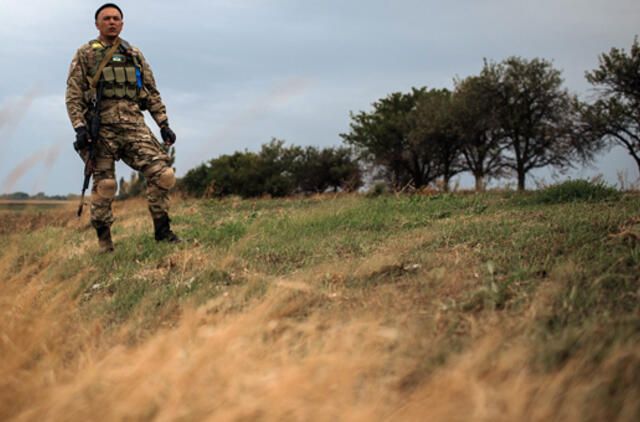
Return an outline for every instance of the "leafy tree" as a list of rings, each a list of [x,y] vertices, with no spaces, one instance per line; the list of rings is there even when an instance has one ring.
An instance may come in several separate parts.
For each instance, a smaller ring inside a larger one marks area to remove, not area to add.
[[[281,197],[297,193],[310,193],[323,192],[329,188],[348,190],[357,189],[362,185],[360,168],[349,148],[328,148],[320,150],[314,147],[303,148],[296,146],[285,147],[284,141],[273,138],[269,143],[262,145],[259,154],[245,151],[219,157],[188,171],[179,181],[179,189],[193,196],[223,196],[233,194],[248,197],[267,195]]]
[[[28,194],[24,192],[13,192],[15,193],[7,194],[6,197],[7,199],[16,200],[25,200],[30,198],[29,194]]]
[[[295,175],[298,185],[298,190],[302,193],[321,193],[331,188],[336,192],[340,189],[347,191],[352,191],[357,189],[362,186],[362,172],[358,162],[353,157],[353,153],[351,149],[346,147],[336,148],[325,148],[321,150],[312,146],[310,146],[301,151],[301,156],[295,171]]]
[[[505,165],[503,152],[505,148],[505,138],[498,121],[499,88],[500,80],[495,65],[488,66],[486,63],[480,75],[454,80],[455,88],[453,96],[453,110],[452,114],[455,121],[455,126],[460,138],[462,153],[465,164],[465,169],[471,172],[475,179],[475,186],[477,191],[484,191],[488,179],[500,176],[504,174]]]
[[[260,153],[256,153],[245,151],[219,157],[188,171],[180,181],[180,188],[193,196],[223,196],[232,194],[247,197],[255,197],[267,194],[275,197],[290,195],[296,188],[294,174],[295,162],[300,154],[301,149],[297,147],[284,147],[284,141],[273,139],[268,143],[263,145]]]
[[[437,90],[433,90],[422,92],[417,100],[415,110],[411,111],[412,129],[409,135],[409,140],[416,148],[422,148],[424,152],[428,154],[431,166],[433,170],[432,174],[436,177],[442,176],[445,190],[448,191],[450,178],[464,170],[461,154],[461,139],[456,128],[451,92],[446,89]]]
[[[350,116],[352,120],[350,133],[340,135],[346,143],[355,147],[364,161],[370,163],[376,168],[380,169],[380,173],[376,175],[391,183],[396,189],[409,185],[419,187],[427,185],[436,179],[438,175],[438,167],[434,161],[430,150],[426,147],[424,138],[415,135],[416,118],[414,113],[419,98],[426,94],[426,88],[412,88],[411,92],[407,94],[396,92],[372,104],[374,111],[367,113],[362,111],[357,114],[350,112]]]
[[[592,135],[607,144],[617,144],[625,147],[636,163],[640,173],[640,46],[636,35],[628,55],[623,49],[612,48],[608,54],[602,54],[599,58],[599,67],[590,72],[585,73],[586,80],[595,87],[600,96],[593,105],[585,105],[581,110],[582,120]]]
[[[244,152],[236,152],[231,155],[223,155],[216,159],[211,160],[208,172],[207,196],[224,196],[233,194],[248,197],[261,196],[264,192],[264,176],[260,174],[257,154],[246,151]]]
[[[519,191],[524,189],[526,174],[533,169],[545,167],[550,165],[560,168],[572,166],[577,158],[573,135],[573,117],[570,97],[566,89],[560,88],[563,82],[560,71],[553,68],[549,61],[536,58],[530,61],[517,57],[511,57],[498,64],[485,64],[483,72],[494,72],[498,80],[498,122],[504,134],[509,153],[505,158],[505,165],[516,173]]]
[[[275,197],[289,196],[296,190],[295,169],[302,153],[301,148],[296,146],[284,147],[285,141],[272,138],[270,142],[262,145],[258,158],[257,164],[259,171],[260,179],[262,183],[261,190],[261,194],[268,194]]]
[[[202,197],[210,186],[211,184],[211,177],[209,173],[209,167],[204,163],[190,170],[178,181],[178,188],[183,191],[191,195],[198,197]]]

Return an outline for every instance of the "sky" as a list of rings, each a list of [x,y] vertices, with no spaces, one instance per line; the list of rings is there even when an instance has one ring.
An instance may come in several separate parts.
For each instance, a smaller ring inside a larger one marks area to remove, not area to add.
[[[585,101],[595,96],[583,73],[598,67],[598,56],[614,47],[629,50],[635,36],[640,33],[640,3],[636,0],[463,0],[441,1],[325,0],[321,2],[285,0],[134,0],[116,2],[124,12],[124,28],[120,36],[141,49],[151,66],[169,116],[170,125],[177,135],[175,168],[178,176],[213,158],[238,151],[257,151],[274,137],[290,145],[326,147],[343,145],[339,134],[349,132],[349,112],[372,111],[372,103],[394,92],[409,92],[412,87],[453,88],[453,79],[479,74],[484,58],[499,62],[511,56],[548,59],[562,73],[565,88]],[[83,164],[71,146],[75,135],[67,116],[64,99],[69,64],[77,48],[97,36],[93,13],[103,2],[80,0],[0,0],[3,22],[0,26],[0,54],[4,61],[0,82],[0,193],[21,192],[59,195],[81,192]],[[600,174],[609,185],[617,183],[619,174],[633,183],[639,178],[637,166],[625,150],[616,148],[600,155],[594,165],[561,174],[550,169],[536,170],[527,181],[527,188],[569,178],[590,178]],[[117,177],[129,178],[133,170],[118,162]],[[473,178],[463,174],[459,179],[460,187],[473,187]],[[159,139],[159,130],[147,112],[145,120]],[[516,182],[514,178],[496,181],[502,185]]]

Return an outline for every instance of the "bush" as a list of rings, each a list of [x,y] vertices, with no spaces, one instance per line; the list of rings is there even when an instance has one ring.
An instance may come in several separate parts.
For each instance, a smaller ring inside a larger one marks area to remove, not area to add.
[[[372,186],[371,188],[366,194],[367,197],[376,197],[384,195],[389,193],[388,185],[384,182],[379,182]]]
[[[353,158],[351,148],[328,148],[320,149],[313,147],[302,148],[295,146],[285,147],[282,140],[273,139],[268,143],[263,145],[259,154],[245,151],[219,157],[188,171],[178,184],[178,188],[187,194],[199,197],[238,195],[246,198],[267,195],[274,197],[285,197],[297,193],[320,193],[328,189],[348,191],[357,190],[362,184],[362,175],[358,162]]]
[[[597,201],[614,200],[619,198],[620,194],[614,187],[608,186],[601,181],[590,182],[586,180],[579,179],[577,180],[571,180],[555,185],[543,190],[536,192],[531,199],[534,203],[552,204],[579,201]]]

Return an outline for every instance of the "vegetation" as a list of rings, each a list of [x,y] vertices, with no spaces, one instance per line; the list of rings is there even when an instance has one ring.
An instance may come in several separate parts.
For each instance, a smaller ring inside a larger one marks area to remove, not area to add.
[[[372,104],[375,110],[370,113],[361,112],[357,114],[351,113],[351,132],[340,135],[346,143],[357,148],[363,161],[371,163],[378,173],[374,176],[384,180],[398,190],[409,184],[419,188],[433,182],[439,176],[438,163],[431,154],[433,148],[432,137],[417,134],[416,110],[419,101],[448,94],[434,90],[428,91],[424,88],[414,89],[408,94],[397,92]],[[433,137],[438,138],[437,130]]]
[[[465,171],[471,172],[476,179],[476,188],[479,192],[485,188],[485,179],[499,177],[509,173],[517,175],[518,190],[524,190],[526,176],[531,170],[551,166],[563,169],[588,162],[602,147],[601,143],[593,142],[577,129],[580,125],[578,114],[581,103],[576,99],[572,99],[562,85],[560,74],[548,61],[540,59],[527,60],[517,57],[511,57],[500,63],[485,63],[480,75],[455,81],[456,89],[453,93],[443,90],[412,89],[410,94],[394,93],[373,104],[374,112],[352,114],[351,132],[341,135],[345,142],[358,148],[363,160],[382,170],[379,175],[397,188],[408,185],[419,188],[430,184],[441,177],[446,191],[453,175]]]
[[[238,195],[244,197],[256,197],[267,195],[274,197],[283,197],[296,194],[321,193],[329,189],[336,191],[353,191],[362,185],[360,165],[352,158],[352,152],[347,148],[325,148],[321,150],[311,146],[304,149],[296,146],[284,147],[284,141],[273,139],[268,144],[264,144],[259,153],[246,152],[237,152],[214,159],[191,170],[180,180],[179,188],[193,196],[217,197],[231,195]]]
[[[66,196],[58,195],[52,195],[54,196],[47,195],[43,192],[40,192],[34,195],[30,195],[24,192],[14,192],[0,195],[0,200],[14,200],[23,201],[27,200],[46,201],[50,200],[55,201],[73,199],[77,198],[77,195],[70,194]]]
[[[478,192],[484,191],[488,181],[493,178],[498,178],[506,174],[506,167],[504,151],[507,147],[503,141],[503,132],[500,127],[498,116],[500,102],[498,96],[500,82],[495,72],[490,72],[494,68],[485,64],[480,75],[454,80],[455,86],[455,92],[452,115],[457,125],[457,132],[461,146],[461,153],[464,160],[464,166],[474,177],[476,182],[475,187]]]
[[[178,184],[178,189],[190,196],[210,198],[237,195],[247,198],[264,196],[283,197],[294,195],[357,190],[367,181],[374,183],[382,181],[393,191],[417,191],[435,185],[447,193],[452,176],[468,171],[475,177],[477,192],[483,191],[490,180],[515,175],[519,190],[525,190],[527,175],[533,170],[551,166],[563,172],[572,167],[588,164],[604,149],[616,143],[625,147],[640,166],[640,92],[639,85],[640,47],[636,38],[629,54],[615,48],[608,54],[601,54],[599,68],[586,74],[586,79],[598,89],[599,97],[593,104],[582,102],[562,87],[561,71],[554,68],[551,62],[539,58],[529,59],[513,56],[498,63],[485,60],[480,74],[461,79],[455,77],[453,93],[446,89],[411,88],[409,93],[395,92],[373,103],[373,111],[350,112],[350,131],[339,135],[348,147],[328,148],[284,146],[285,141],[273,139],[258,152],[245,151],[221,156],[188,171]],[[142,174],[133,174],[130,183],[121,178],[119,200],[137,196],[145,190]]]
[[[529,61],[518,57],[511,57],[499,64],[485,64],[485,72],[498,75],[498,105],[497,120],[509,153],[505,158],[505,166],[517,174],[518,190],[524,190],[526,174],[534,169],[549,166],[564,168],[571,166],[578,161],[572,129],[575,119],[571,112],[571,104],[568,92],[560,87],[563,81],[560,76],[561,72],[553,68],[551,63],[545,60],[535,59]]]
[[[603,53],[600,57],[598,68],[585,74],[587,81],[597,89],[600,97],[592,104],[582,106],[582,119],[585,125],[584,131],[596,140],[609,145],[616,144],[623,146],[634,159],[640,172],[640,45],[636,36],[628,54],[622,49],[612,48],[608,54]]]
[[[390,194],[377,187],[372,195],[331,195],[302,199],[222,199],[174,201],[173,226],[187,241],[178,246],[155,243],[144,201],[116,202],[113,254],[101,254],[89,222],[76,218],[73,206],[22,223],[20,215],[0,214],[0,282],[3,292],[0,303],[0,420],[89,420],[98,415],[107,420],[250,420],[604,420],[633,421],[640,413],[640,275],[640,197],[635,193],[621,193],[599,183],[577,180],[533,192],[444,193],[433,195]]]

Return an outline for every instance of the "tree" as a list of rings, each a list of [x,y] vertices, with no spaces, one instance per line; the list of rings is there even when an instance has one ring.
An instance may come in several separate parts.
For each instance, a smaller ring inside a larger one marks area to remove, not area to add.
[[[314,147],[303,148],[296,146],[284,147],[284,141],[273,138],[269,143],[263,144],[259,153],[245,151],[219,157],[188,171],[184,177],[179,180],[179,189],[193,196],[214,196],[237,195],[245,197],[255,197],[265,195],[280,197],[291,195],[295,193],[312,193],[323,192],[330,188],[348,191],[359,188],[362,184],[360,168],[357,161],[353,159],[352,149],[346,148],[327,148],[320,150]]]
[[[451,178],[464,170],[463,163],[461,159],[461,139],[456,128],[451,92],[446,89],[434,89],[422,93],[417,100],[415,110],[411,111],[412,128],[409,134],[409,139],[416,149],[420,148],[428,155],[435,177],[443,176],[444,190],[448,191]]]
[[[193,196],[200,197],[204,196],[207,189],[211,184],[211,178],[209,172],[209,167],[204,163],[187,171],[187,173],[178,181],[178,188]]]
[[[581,109],[582,120],[593,135],[608,144],[618,144],[625,147],[636,163],[640,173],[640,46],[636,35],[629,54],[622,49],[612,48],[608,54],[602,54],[599,58],[599,67],[591,72],[585,72],[585,76],[588,82],[594,86],[600,97],[591,105],[586,105]]]
[[[340,189],[347,191],[352,191],[358,189],[362,184],[362,172],[358,162],[353,157],[353,153],[351,149],[346,147],[317,149],[319,148],[309,146],[301,152],[300,159],[294,172],[298,185],[298,190],[302,193],[321,193],[331,188],[336,192]]]
[[[272,138],[269,143],[263,144],[257,158],[257,167],[259,178],[262,184],[261,189],[263,194],[268,194],[275,197],[279,197],[288,196],[296,190],[295,169],[302,153],[301,148],[296,146],[284,147],[285,141]]]
[[[499,76],[495,65],[488,66],[486,63],[480,75],[454,80],[455,88],[453,96],[453,114],[456,128],[461,140],[461,147],[466,169],[474,175],[476,191],[484,191],[487,182],[490,178],[502,176],[505,170],[505,165],[503,152],[505,148],[505,138],[498,121],[499,87]]]
[[[509,153],[505,158],[505,166],[516,172],[519,190],[524,190],[526,174],[533,169],[549,166],[564,168],[572,166],[578,157],[573,136],[574,132],[571,99],[566,89],[560,88],[563,82],[560,71],[553,68],[551,63],[543,59],[536,58],[530,61],[517,57],[511,57],[498,64],[485,63],[483,71],[494,72],[498,78],[498,123],[504,134]]]
[[[245,151],[246,152],[236,152],[231,155],[223,155],[216,159],[210,160],[208,171],[208,180],[205,193],[210,196],[240,195],[244,197],[256,197],[264,194],[264,185],[265,175],[261,171],[257,154]]]
[[[357,114],[350,112],[350,116],[352,120],[350,133],[340,135],[346,143],[355,147],[363,160],[380,169],[378,176],[391,183],[397,189],[409,185],[416,187],[424,186],[434,181],[438,174],[438,169],[432,158],[430,151],[426,147],[420,137],[410,136],[415,127],[416,120],[414,113],[418,99],[425,94],[426,88],[417,89],[413,87],[411,92],[407,94],[396,92],[372,104],[374,111],[367,113],[362,111]]]

